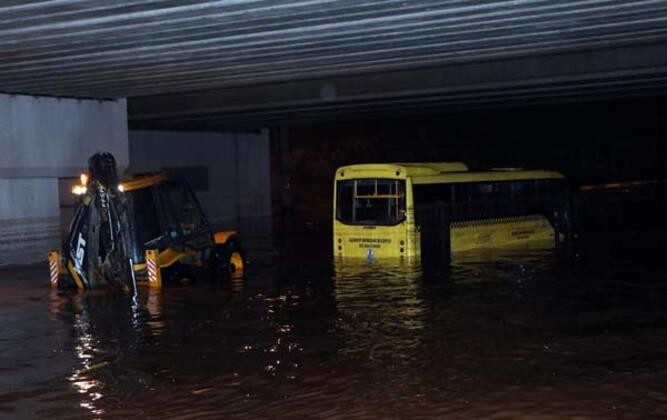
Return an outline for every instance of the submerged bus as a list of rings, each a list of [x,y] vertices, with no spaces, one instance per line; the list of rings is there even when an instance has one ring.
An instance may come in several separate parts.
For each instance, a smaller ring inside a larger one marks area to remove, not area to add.
[[[569,236],[571,232],[569,194],[562,174],[552,171],[505,168],[474,172],[461,162],[438,163],[357,164],[338,168],[335,175],[334,195],[333,248],[334,256],[369,258],[400,257],[414,259],[448,260],[458,253],[479,248],[489,248],[513,245],[555,245]]]

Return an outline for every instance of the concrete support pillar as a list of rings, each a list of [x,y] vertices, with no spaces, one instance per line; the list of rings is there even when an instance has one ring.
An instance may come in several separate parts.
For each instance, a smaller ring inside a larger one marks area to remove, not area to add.
[[[122,172],[128,165],[127,127],[126,104],[124,100],[110,101],[85,100],[0,94],[0,265],[31,263],[46,259],[47,252],[61,244],[58,178],[74,178],[87,169],[87,158],[98,150],[114,152]]]

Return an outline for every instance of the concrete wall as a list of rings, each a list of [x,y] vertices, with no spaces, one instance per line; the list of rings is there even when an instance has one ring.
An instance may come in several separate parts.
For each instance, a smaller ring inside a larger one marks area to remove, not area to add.
[[[0,179],[0,245],[0,262],[9,263],[26,263],[46,258],[46,252],[51,249],[57,249],[59,245],[59,214],[57,178],[21,178],[7,179]]]
[[[75,177],[87,168],[87,158],[97,151],[110,151],[115,155],[121,170],[127,168],[129,160],[127,140],[126,102],[122,100],[114,101],[85,100],[0,94],[0,265],[33,262],[45,260],[47,251],[58,247],[60,242],[59,227],[60,223],[58,178]]]
[[[126,104],[124,100],[114,101],[85,100],[0,94],[0,177],[12,178],[53,177],[64,177],[75,176],[86,169],[88,157],[98,151],[107,151],[114,154],[121,172],[128,166],[127,127]]]
[[[208,167],[209,187],[207,191],[196,191],[197,195],[209,219],[214,226],[221,228],[240,229],[246,233],[265,233],[270,227],[271,201],[269,137],[267,133],[230,133],[178,132],[139,130],[131,130],[129,134],[130,154],[130,165],[129,172],[134,174],[159,171],[165,168],[186,167]]]

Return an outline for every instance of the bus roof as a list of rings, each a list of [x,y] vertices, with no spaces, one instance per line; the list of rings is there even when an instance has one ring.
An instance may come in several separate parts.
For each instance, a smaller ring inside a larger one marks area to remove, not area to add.
[[[337,175],[347,173],[353,177],[371,177],[390,174],[398,172],[400,178],[409,177],[431,175],[438,175],[447,172],[464,172],[468,170],[467,166],[463,163],[459,162],[428,162],[426,163],[378,163],[358,164],[345,166],[338,168]]]
[[[401,179],[411,177],[413,184],[426,184],[495,181],[538,179],[560,179],[565,177],[556,171],[536,170],[524,170],[516,168],[503,168],[486,171],[469,171],[466,165],[460,162],[428,162],[426,163],[415,163],[359,164],[340,167],[336,172],[336,179],[375,178],[391,177]]]

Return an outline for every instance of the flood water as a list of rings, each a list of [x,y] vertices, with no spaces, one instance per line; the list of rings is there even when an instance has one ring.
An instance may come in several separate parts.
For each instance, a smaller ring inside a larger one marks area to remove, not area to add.
[[[290,243],[268,239],[247,242],[250,263],[245,280],[215,285],[205,284],[154,291],[142,290],[137,300],[100,291],[80,293],[49,290],[46,265],[0,271],[0,418],[334,418],[405,418],[482,417],[511,418],[590,417],[639,418],[667,416],[667,280],[664,267],[664,243],[638,241],[645,236],[590,239],[576,259],[554,251],[504,251],[493,255],[472,254],[445,270],[423,273],[419,267],[372,263],[335,263],[330,259],[328,238],[310,238]]]

